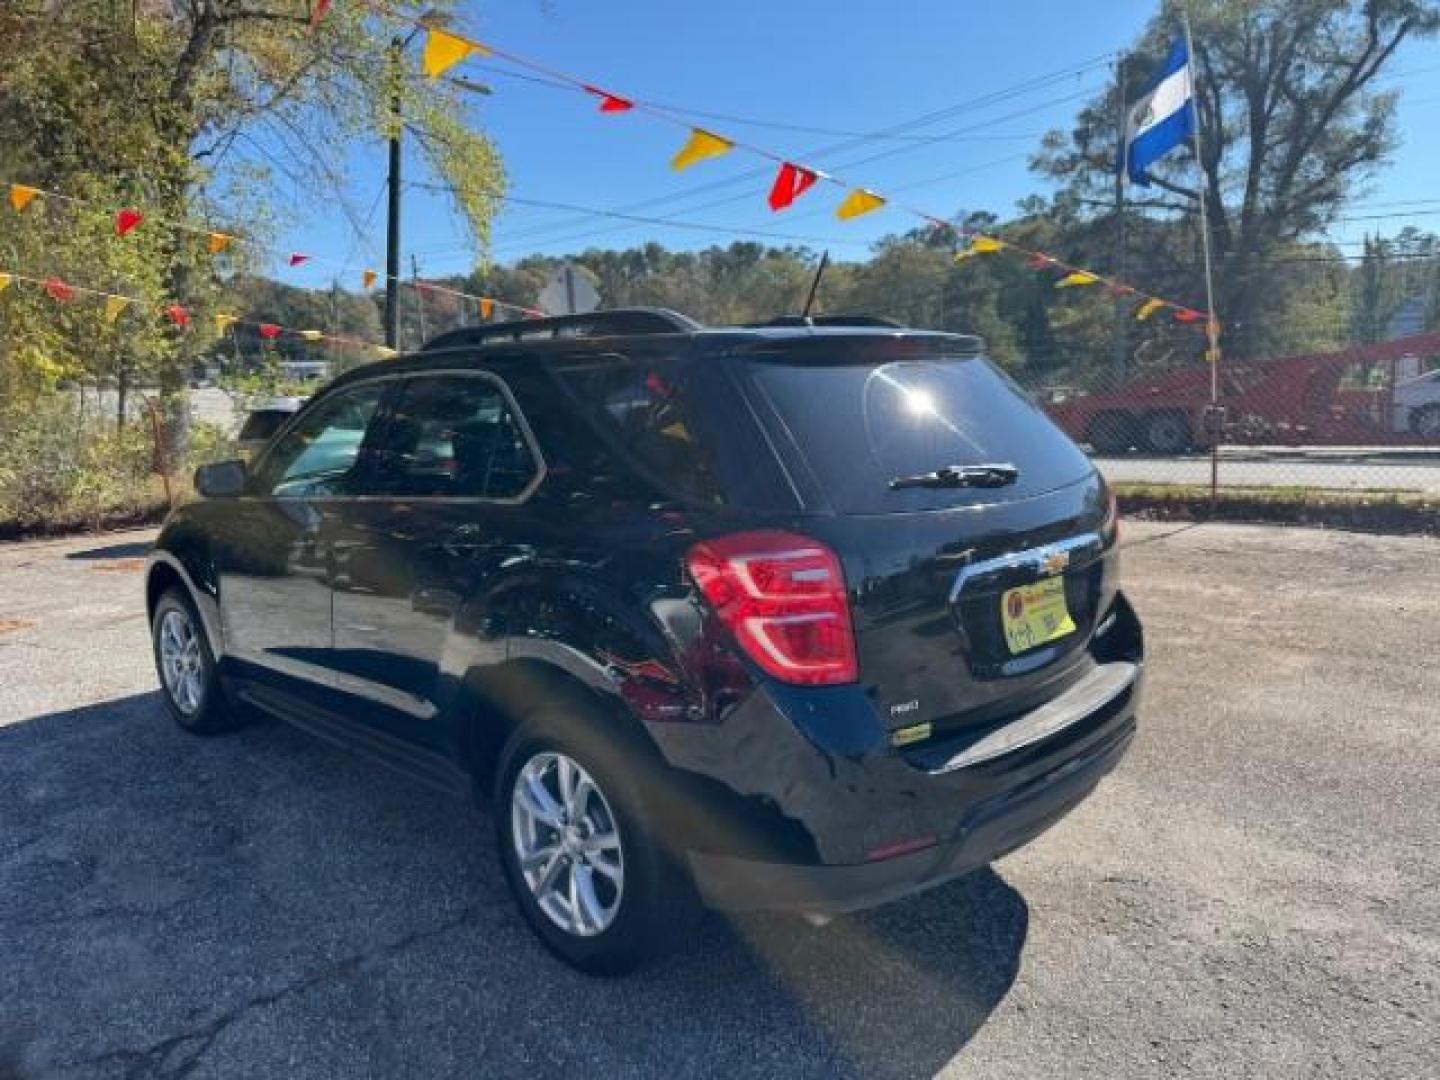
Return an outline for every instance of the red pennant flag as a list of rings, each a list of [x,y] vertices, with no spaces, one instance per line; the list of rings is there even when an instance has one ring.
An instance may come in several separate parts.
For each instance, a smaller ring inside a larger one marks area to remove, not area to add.
[[[1199,321],[1205,317],[1203,313],[1192,309],[1184,308],[1175,310],[1174,317],[1177,322],[1186,323],[1193,323]]]
[[[331,0],[314,0],[314,5],[311,19],[309,27],[309,31],[313,33],[318,24],[324,17],[331,5]]]
[[[1036,253],[1027,260],[1027,264],[1031,269],[1042,270],[1049,269],[1055,266],[1054,260],[1047,256],[1041,253]]]
[[[311,256],[297,252],[293,252],[289,257],[289,267],[297,267],[310,260]]]
[[[45,281],[43,287],[52,298],[60,302],[68,302],[75,297],[75,289],[58,278],[52,277]]]
[[[1107,290],[1110,296],[1117,298],[1121,298],[1132,295],[1136,292],[1132,287],[1118,283],[1113,283],[1109,285]]]
[[[165,314],[174,325],[181,328],[187,328],[190,322],[190,317],[188,311],[181,305],[177,303],[172,303],[165,308]]]
[[[601,99],[599,111],[603,113],[610,113],[628,111],[634,108],[634,103],[627,99],[592,86],[586,85],[585,90]]]
[[[780,167],[768,198],[769,207],[774,211],[789,207],[795,200],[815,183],[817,175],[814,171],[785,161]]]
[[[127,208],[117,212],[115,219],[115,231],[117,236],[124,237],[143,221],[143,214],[137,210]]]
[[[267,340],[277,338],[281,332],[281,327],[275,324],[265,323],[259,326],[258,331],[259,335]]]

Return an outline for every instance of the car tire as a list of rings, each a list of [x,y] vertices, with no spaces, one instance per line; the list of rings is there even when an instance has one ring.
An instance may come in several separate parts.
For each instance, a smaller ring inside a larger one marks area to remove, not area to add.
[[[1133,418],[1126,413],[1114,412],[1105,412],[1097,415],[1090,422],[1086,430],[1086,439],[1095,454],[1116,454],[1126,452],[1135,442],[1135,427]]]
[[[701,909],[692,883],[653,826],[633,765],[622,750],[592,735],[578,733],[575,724],[542,717],[524,724],[501,751],[493,802],[496,839],[507,881],[527,921],[546,947],[567,964],[591,975],[620,976],[675,947],[694,928]]]
[[[1422,438],[1440,438],[1440,404],[1430,404],[1418,408],[1411,412],[1409,420],[1409,426],[1412,433]]]
[[[1142,445],[1150,452],[1166,456],[1184,453],[1193,446],[1193,435],[1188,418],[1182,413],[1168,411],[1148,414],[1143,420]]]
[[[163,699],[171,716],[181,728],[196,735],[211,735],[229,732],[243,725],[244,715],[227,701],[220,681],[217,664],[196,609],[187,594],[177,588],[170,588],[156,602],[152,618],[152,646]]]

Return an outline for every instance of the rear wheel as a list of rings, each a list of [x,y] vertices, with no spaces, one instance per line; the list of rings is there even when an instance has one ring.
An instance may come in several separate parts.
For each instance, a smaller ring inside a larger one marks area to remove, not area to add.
[[[591,974],[622,975],[673,945],[698,912],[692,889],[648,820],[634,774],[617,750],[546,724],[530,724],[513,735],[502,756],[494,802],[496,835],[507,880],[528,922],[547,947],[568,964]]]
[[[1143,443],[1145,448],[1157,454],[1170,455],[1183,453],[1193,445],[1193,437],[1188,417],[1182,413],[1172,412],[1158,412],[1145,417],[1143,427]]]
[[[1099,414],[1091,420],[1086,432],[1086,440],[1096,454],[1110,454],[1123,453],[1133,445],[1135,440],[1135,427],[1133,418],[1125,413],[1108,412]]]
[[[152,641],[156,666],[166,706],[173,719],[184,729],[195,734],[210,735],[233,730],[243,722],[243,717],[226,702],[219,680],[218,668],[198,616],[188,596],[176,587],[164,592],[156,604],[152,619]]]

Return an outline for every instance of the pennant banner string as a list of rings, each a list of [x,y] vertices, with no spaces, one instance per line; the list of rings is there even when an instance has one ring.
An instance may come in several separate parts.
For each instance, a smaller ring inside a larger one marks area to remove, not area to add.
[[[538,73],[583,94],[602,97],[602,111],[639,111],[689,130],[690,138],[671,163],[679,171],[697,162],[739,148],[783,166],[804,170],[815,179],[822,179],[852,193],[862,191],[880,201],[872,205],[868,199],[852,200],[850,194],[840,206],[848,212],[837,214],[843,221],[886,205],[921,218],[935,226],[952,229],[962,241],[989,240],[1030,259],[1033,267],[1037,258],[1044,258],[1043,267],[1064,272],[1067,286],[1097,283],[1124,287],[1136,298],[1161,300],[1162,305],[1187,314],[1194,309],[1152,295],[1121,282],[1011,243],[955,226],[920,209],[889,199],[884,195],[813,168],[793,163],[784,155],[758,145],[696,127],[689,120],[665,108],[611,91],[597,91],[595,84],[493,44],[472,39],[451,29],[439,30],[417,14],[397,9],[379,0],[356,0],[358,5],[380,16],[415,26],[428,34],[422,66],[432,77],[431,47],[445,63],[440,72],[474,54],[492,57]],[[790,205],[803,189],[793,190],[783,205]],[[1081,275],[1081,280],[1068,280],[1075,275]],[[1188,317],[1181,321],[1196,321]]]
[[[188,327],[191,319],[189,310],[177,303],[153,303],[137,297],[103,291],[72,284],[57,277],[38,278],[8,271],[0,271],[0,289],[16,281],[38,286],[58,302],[68,303],[80,295],[92,296],[103,300],[103,316],[107,322],[114,322],[122,312],[132,307],[153,310],[181,329]],[[260,336],[272,339],[287,335],[309,341],[323,341],[370,350],[382,356],[393,356],[396,352],[381,345],[345,335],[326,334],[315,330],[295,330],[273,324],[241,319],[230,314],[215,314],[214,324],[219,334],[234,326],[255,327]]]
[[[287,266],[296,267],[309,263],[350,271],[351,264],[306,253],[274,247],[245,237],[166,219],[176,230],[205,237],[207,252],[218,255],[237,244],[262,252],[280,255]],[[97,204],[61,192],[0,180],[0,187],[8,183],[10,203],[19,212],[39,196],[83,207],[98,208]],[[483,297],[445,286],[428,284],[428,290],[474,301],[490,300],[493,306],[531,317],[543,317],[546,313],[537,308],[495,298]],[[124,236],[145,221],[160,219],[132,207],[113,212],[115,234]],[[367,269],[362,274],[363,287],[369,289],[377,280],[393,280],[401,287],[416,288],[410,279]]]

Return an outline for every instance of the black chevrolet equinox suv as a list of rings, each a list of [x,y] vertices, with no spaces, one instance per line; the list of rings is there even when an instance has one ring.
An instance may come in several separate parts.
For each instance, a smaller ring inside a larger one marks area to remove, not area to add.
[[[817,920],[905,896],[981,867],[1035,837],[1083,799],[1122,756],[1134,733],[1143,662],[1141,625],[1117,585],[1116,504],[1092,464],[967,336],[909,330],[870,319],[801,321],[751,328],[704,328],[674,312],[638,309],[454,330],[411,356],[349,371],[316,395],[248,465],[227,461],[198,470],[200,499],[173,512],[147,568],[147,601],[166,707],[185,730],[205,734],[231,729],[256,708],[381,759],[420,780],[479,795],[491,806],[502,866],[525,917],[551,951],[587,972],[621,973],[684,933],[699,908],[789,910]]]

